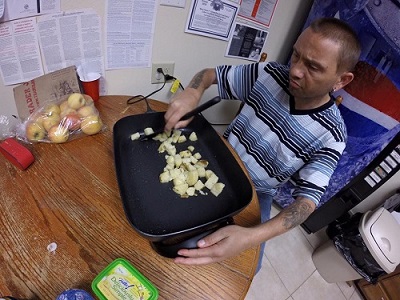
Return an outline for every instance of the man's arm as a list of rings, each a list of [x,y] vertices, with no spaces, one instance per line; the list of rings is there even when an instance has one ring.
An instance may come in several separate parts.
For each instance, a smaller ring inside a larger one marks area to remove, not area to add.
[[[303,197],[298,197],[295,202],[283,210],[276,216],[270,220],[257,226],[250,228],[241,227],[236,225],[232,225],[226,226],[207,236],[198,242],[198,249],[181,249],[178,253],[181,257],[175,258],[175,262],[182,264],[199,265],[212,263],[224,260],[230,257],[235,256],[245,250],[258,245],[263,242],[280,235],[299,225],[307,219],[310,214],[314,211],[315,205],[313,201]]]
[[[170,105],[165,115],[165,119],[166,123],[165,128],[166,130],[170,130],[174,128],[178,128],[185,127],[190,121],[179,121],[183,115],[197,107],[202,95],[203,95],[204,91],[217,82],[215,69],[204,69],[196,74],[185,89],[184,91],[178,94],[172,98]]]

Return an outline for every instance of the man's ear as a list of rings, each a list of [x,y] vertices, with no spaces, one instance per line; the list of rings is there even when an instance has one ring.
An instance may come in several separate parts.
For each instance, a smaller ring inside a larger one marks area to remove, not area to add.
[[[334,87],[336,91],[342,88],[351,82],[354,78],[354,74],[351,72],[346,72],[342,74],[341,74],[339,78],[337,83],[336,83]]]

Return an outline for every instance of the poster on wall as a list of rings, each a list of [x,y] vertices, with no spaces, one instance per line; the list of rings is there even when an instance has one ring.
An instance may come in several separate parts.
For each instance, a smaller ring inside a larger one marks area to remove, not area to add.
[[[268,33],[265,31],[240,23],[236,23],[235,28],[231,36],[227,49],[225,56],[230,57],[242,58],[253,61],[259,61],[260,55],[264,46]]]
[[[224,40],[228,40],[231,30],[238,12],[239,6],[234,2],[218,0],[194,0],[192,2],[186,26],[185,32],[209,37]]]
[[[343,99],[339,108],[345,122],[348,134],[348,139],[346,147],[335,171],[325,194],[321,200],[320,205],[327,201],[365,168],[400,131],[400,41],[399,37],[400,19],[400,1],[384,1],[362,0],[355,1],[315,0],[305,23],[304,29],[314,20],[321,17],[333,17],[343,20],[353,28],[361,43],[362,51],[360,59],[354,71],[354,80],[342,89],[332,94],[336,97],[341,96]],[[390,168],[381,168],[376,176],[365,177],[371,187],[385,177]],[[275,199],[283,208],[289,205],[293,200],[290,194],[282,192],[280,196]],[[390,160],[396,160],[389,155],[385,162],[389,166],[393,165]],[[287,191],[287,186],[282,189]]]
[[[261,26],[269,27],[278,2],[278,0],[242,0],[240,8],[238,15],[241,17],[256,23]]]

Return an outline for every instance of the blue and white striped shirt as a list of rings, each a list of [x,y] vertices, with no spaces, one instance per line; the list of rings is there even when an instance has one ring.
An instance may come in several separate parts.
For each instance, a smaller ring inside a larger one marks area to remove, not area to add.
[[[278,187],[291,178],[297,186],[293,192],[293,197],[302,196],[312,200],[317,205],[326,189],[331,176],[344,149],[347,136],[345,125],[338,109],[333,100],[317,109],[300,111],[295,109],[293,97],[288,90],[289,76],[289,67],[275,63],[256,63],[247,65],[233,66],[218,66],[216,70],[220,97],[224,99],[238,99],[245,103],[239,114],[227,129],[224,135],[237,152],[247,168],[257,191],[274,195]]]

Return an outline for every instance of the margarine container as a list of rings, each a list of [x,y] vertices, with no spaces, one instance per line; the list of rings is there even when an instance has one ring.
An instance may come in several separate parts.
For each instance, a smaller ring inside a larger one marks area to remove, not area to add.
[[[146,278],[126,260],[122,258],[118,258],[111,263],[99,274],[95,278],[92,283],[92,289],[96,295],[101,300],[154,300],[158,298],[158,290],[152,285],[150,281]]]

